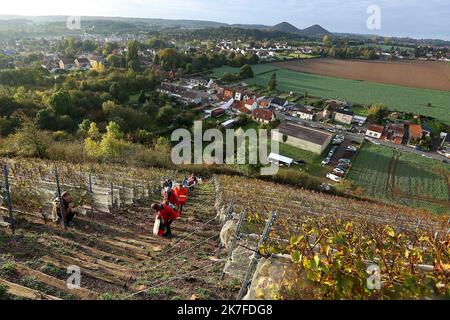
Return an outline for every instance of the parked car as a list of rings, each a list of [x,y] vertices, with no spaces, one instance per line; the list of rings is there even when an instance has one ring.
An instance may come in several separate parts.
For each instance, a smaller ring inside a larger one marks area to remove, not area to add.
[[[339,160],[339,163],[343,163],[348,165],[352,162],[351,161],[350,159],[342,158]]]
[[[342,175],[346,173],[345,172],[342,168],[338,167],[336,167],[335,169],[334,167],[333,173],[336,172],[342,174]]]
[[[331,157],[329,157],[325,158],[322,162],[322,165],[328,165],[331,161]]]
[[[358,149],[354,146],[348,146],[346,149],[346,151],[353,152],[357,152]]]
[[[333,174],[339,177],[342,177],[346,174],[333,170],[332,174]]]
[[[339,184],[342,180],[342,178],[335,175],[331,173],[328,173],[326,177],[331,180],[337,182],[339,182]]]
[[[339,162],[337,167],[339,167],[343,169],[344,170],[348,170],[348,169],[350,166],[350,164],[344,163],[341,162],[340,164]]]

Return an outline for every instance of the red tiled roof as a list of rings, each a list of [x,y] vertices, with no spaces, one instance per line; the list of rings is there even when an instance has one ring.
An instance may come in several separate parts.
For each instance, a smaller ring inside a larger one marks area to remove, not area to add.
[[[262,107],[269,107],[270,104],[269,101],[265,100],[263,100],[259,102],[259,105]]]
[[[395,137],[393,141],[395,144],[400,145],[402,144],[402,140],[404,140],[400,137]]]
[[[245,106],[245,104],[241,101],[235,101],[232,106],[232,108],[233,108],[239,111],[239,112],[249,114],[250,112]]]
[[[272,110],[260,109],[257,109],[253,110],[252,114],[255,118],[267,121],[271,121],[272,120],[274,115]]]
[[[421,125],[411,124],[409,127],[409,131],[410,139],[417,139],[422,137],[422,129]]]
[[[382,134],[384,130],[384,127],[379,125],[371,125],[368,127],[368,131],[376,132]]]
[[[249,99],[246,103],[246,105],[248,105],[252,106],[254,104],[255,100],[253,99]]]

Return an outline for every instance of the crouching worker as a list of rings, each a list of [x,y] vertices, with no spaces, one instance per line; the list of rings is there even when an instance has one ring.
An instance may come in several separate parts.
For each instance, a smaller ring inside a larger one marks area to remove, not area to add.
[[[180,214],[182,213],[184,205],[186,204],[188,196],[188,192],[187,188],[183,185],[182,184],[178,184],[173,190],[173,192],[177,198],[179,207],[179,210]]]
[[[72,200],[69,192],[63,192],[61,195],[62,202],[63,206],[64,218],[64,227],[67,228],[73,225],[72,221],[76,213],[72,205]],[[53,201],[52,216],[53,221],[57,223],[61,221],[62,217],[61,211],[61,207],[59,203],[59,199],[57,198]]]
[[[154,211],[156,212],[155,224],[157,227],[159,223],[159,228],[154,230],[154,234],[162,237],[169,238],[173,237],[171,230],[171,224],[176,220],[180,218],[180,213],[171,208],[168,204],[163,202],[164,203],[158,204],[156,203],[151,206]]]

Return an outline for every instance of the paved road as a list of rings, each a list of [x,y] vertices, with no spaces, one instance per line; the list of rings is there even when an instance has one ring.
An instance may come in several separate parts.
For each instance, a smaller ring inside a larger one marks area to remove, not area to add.
[[[374,140],[375,142],[387,147],[393,148],[397,150],[414,154],[421,156],[425,155],[427,157],[434,160],[439,161],[448,160],[446,157],[437,153],[431,153],[419,151],[407,146],[403,145],[397,145],[387,141],[378,140]],[[326,130],[333,129],[331,130],[341,131],[338,129],[334,126],[329,124],[325,124],[313,121],[304,120],[278,112],[275,112],[276,118],[282,121],[288,121],[302,125],[310,126],[311,127]],[[351,140],[360,141],[364,140],[365,136],[364,134],[353,133],[349,132],[345,132],[346,138]]]

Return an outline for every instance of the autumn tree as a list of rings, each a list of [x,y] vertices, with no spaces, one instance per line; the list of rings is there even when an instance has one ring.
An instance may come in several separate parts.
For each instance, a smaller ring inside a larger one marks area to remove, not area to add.
[[[276,73],[272,73],[274,74],[272,75],[270,80],[269,81],[268,86],[268,90],[271,91],[275,91],[277,88],[277,77]]]

